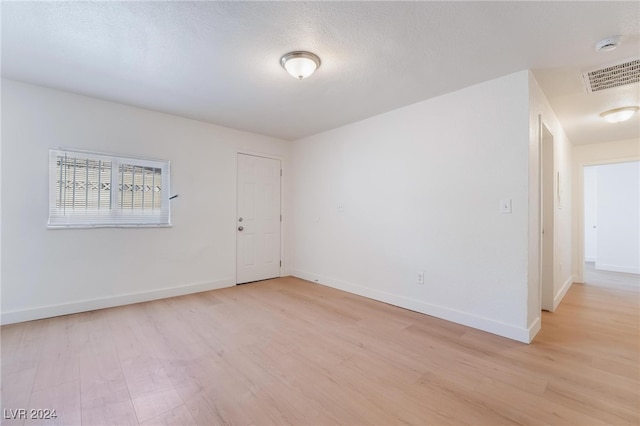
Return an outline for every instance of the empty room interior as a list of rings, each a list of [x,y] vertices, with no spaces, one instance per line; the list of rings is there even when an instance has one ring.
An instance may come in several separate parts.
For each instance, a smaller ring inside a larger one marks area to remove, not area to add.
[[[506,2],[427,1],[423,2],[25,2],[1,1],[1,44],[0,303],[2,424],[119,425],[366,425],[497,425],[501,424],[636,425],[640,422],[640,7],[639,1]]]

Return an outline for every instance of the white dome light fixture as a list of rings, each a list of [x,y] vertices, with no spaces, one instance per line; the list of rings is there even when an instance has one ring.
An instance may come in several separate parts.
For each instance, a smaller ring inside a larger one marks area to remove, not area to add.
[[[626,107],[618,108],[606,111],[599,115],[606,120],[611,123],[616,123],[626,121],[632,118],[635,113],[640,109],[638,106],[630,106]]]
[[[295,51],[285,54],[280,60],[281,66],[292,76],[300,80],[310,76],[320,66],[321,62],[319,57],[311,52],[301,51]]]
[[[613,50],[618,47],[621,41],[622,37],[619,35],[613,35],[615,36],[610,36],[601,40],[596,43],[595,48],[596,51],[609,51]]]

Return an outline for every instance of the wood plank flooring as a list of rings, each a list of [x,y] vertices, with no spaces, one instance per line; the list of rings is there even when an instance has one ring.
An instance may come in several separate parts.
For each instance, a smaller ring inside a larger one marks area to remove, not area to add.
[[[640,289],[640,275],[636,274],[597,270],[594,262],[585,262],[584,267],[584,280],[585,284],[596,285],[602,287],[608,287],[634,289]]]
[[[640,424],[639,295],[637,289],[605,288],[574,284],[556,313],[543,313],[543,328],[531,346],[294,278],[289,277],[181,297],[6,326],[2,326],[2,417],[11,417],[12,409],[56,409],[57,419],[3,419],[1,424],[120,425],[285,425],[374,424],[461,425],[547,424],[568,425],[636,425]]]

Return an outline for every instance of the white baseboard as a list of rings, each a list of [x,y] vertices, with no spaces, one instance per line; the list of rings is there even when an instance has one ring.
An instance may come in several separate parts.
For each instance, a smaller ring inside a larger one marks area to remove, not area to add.
[[[532,324],[528,329],[529,333],[529,343],[532,342],[535,337],[540,330],[541,328],[541,317],[537,317]]]
[[[594,257],[585,257],[584,260],[586,262],[591,262],[595,263],[596,262],[596,258]]]
[[[234,280],[230,278],[224,280],[186,285],[114,296],[102,298],[78,301],[63,304],[43,306],[27,309],[2,312],[0,318],[1,325],[34,320],[77,313],[112,307],[125,305],[178,296],[228,287],[235,285]]]
[[[595,267],[596,270],[603,270],[607,271],[627,273],[636,274],[640,274],[640,268],[624,266],[604,264],[596,262]]]
[[[386,303],[460,324],[525,343],[530,343],[531,328],[523,328],[449,308],[373,289],[356,284],[317,275],[293,269],[289,271],[293,276],[310,281]]]
[[[561,302],[571,286],[573,282],[573,277],[572,275],[568,277],[568,278],[563,284],[562,286],[554,297],[553,305],[553,309],[552,312],[554,312]]]

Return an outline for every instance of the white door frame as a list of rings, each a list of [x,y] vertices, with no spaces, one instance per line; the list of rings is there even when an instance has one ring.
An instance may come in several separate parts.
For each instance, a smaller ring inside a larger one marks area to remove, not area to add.
[[[234,184],[236,187],[234,193],[234,216],[232,224],[234,231],[234,248],[233,246],[235,260],[234,269],[234,277],[233,279],[234,285],[237,285],[237,266],[238,258],[237,249],[238,251],[237,236],[235,230],[237,226],[238,210],[238,191],[237,187],[238,175],[238,157],[240,154],[277,160],[281,161],[280,162],[282,173],[280,181],[280,210],[282,217],[280,228],[280,258],[282,259],[282,263],[280,266],[280,275],[282,278],[285,265],[285,259],[284,255],[285,251],[285,216],[283,213],[283,207],[285,204],[285,198],[286,196],[283,191],[283,183],[286,174],[285,171],[286,163],[284,157],[283,157],[262,152],[245,150],[237,150],[235,157],[235,179]]]

